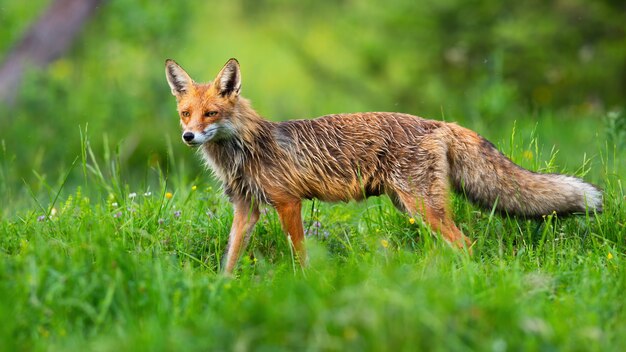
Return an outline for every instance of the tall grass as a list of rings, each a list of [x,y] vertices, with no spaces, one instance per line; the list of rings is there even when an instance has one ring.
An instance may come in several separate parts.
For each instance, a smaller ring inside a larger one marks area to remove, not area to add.
[[[0,313],[6,319],[0,326],[1,350],[434,350],[616,350],[626,342],[626,314],[623,303],[626,212],[619,160],[607,161],[612,152],[593,162],[602,166],[605,189],[605,213],[565,218],[550,215],[539,221],[504,217],[474,207],[459,195],[452,201],[457,223],[475,241],[473,257],[450,248],[418,221],[397,212],[386,198],[371,198],[365,203],[331,204],[312,201],[305,203],[303,212],[311,263],[305,270],[295,265],[275,213],[267,208],[233,279],[218,274],[232,216],[230,206],[210,178],[188,180],[182,165],[149,169],[143,181],[126,182],[116,148],[107,149],[101,158],[91,149],[88,130],[82,130],[80,158],[53,183],[40,179],[44,187],[31,195],[29,209],[0,221]],[[555,171],[554,154],[542,156],[535,136],[525,143],[512,134],[508,155],[529,168]],[[81,186],[68,186],[65,176],[77,170],[84,174]],[[590,168],[583,165],[577,172],[583,175]]]

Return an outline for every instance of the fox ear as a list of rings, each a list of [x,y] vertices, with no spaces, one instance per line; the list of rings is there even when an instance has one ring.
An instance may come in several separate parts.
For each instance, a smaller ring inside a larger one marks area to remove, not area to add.
[[[238,96],[240,91],[241,85],[241,77],[239,64],[237,60],[232,57],[224,66],[219,73],[213,82],[214,87],[216,88],[221,96],[226,97],[231,95]]]
[[[177,64],[174,60],[168,59],[165,63],[165,67],[166,77],[172,93],[175,96],[180,96],[187,92],[193,83],[193,81],[183,68]]]

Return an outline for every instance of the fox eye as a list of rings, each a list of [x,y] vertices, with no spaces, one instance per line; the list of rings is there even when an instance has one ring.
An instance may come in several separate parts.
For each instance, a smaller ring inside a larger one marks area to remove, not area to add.
[[[207,117],[212,117],[217,115],[219,113],[216,111],[206,111],[205,113],[204,111],[204,116]]]
[[[190,115],[189,111],[182,111],[181,114],[183,117],[189,117]]]

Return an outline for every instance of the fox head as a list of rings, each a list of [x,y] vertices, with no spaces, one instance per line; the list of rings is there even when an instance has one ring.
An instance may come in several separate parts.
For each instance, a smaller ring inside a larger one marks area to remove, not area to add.
[[[235,127],[231,118],[235,111],[239,97],[241,85],[241,77],[239,64],[237,60],[232,57],[224,66],[212,82],[204,84],[194,82],[188,74],[175,61],[168,59],[165,64],[166,77],[172,93],[176,98],[178,111],[182,128],[182,139],[187,145],[196,147],[208,142],[228,138],[235,133]]]

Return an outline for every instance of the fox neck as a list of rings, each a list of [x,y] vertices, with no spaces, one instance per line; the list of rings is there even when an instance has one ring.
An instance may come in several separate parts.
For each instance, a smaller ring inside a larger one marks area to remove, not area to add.
[[[260,132],[270,124],[269,121],[263,119],[252,107],[250,101],[240,96],[233,110],[231,117],[231,122],[234,128],[234,134],[231,139],[245,147],[250,148],[255,146],[255,143]]]
[[[254,177],[249,177],[258,173],[260,166],[260,155],[273,149],[273,123],[262,118],[251,106],[248,100],[240,97],[230,118],[234,128],[233,134],[228,138],[206,143],[201,148],[203,158],[208,166],[222,183],[226,193],[230,198],[243,197],[267,203],[266,197],[261,189],[253,183]]]

